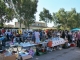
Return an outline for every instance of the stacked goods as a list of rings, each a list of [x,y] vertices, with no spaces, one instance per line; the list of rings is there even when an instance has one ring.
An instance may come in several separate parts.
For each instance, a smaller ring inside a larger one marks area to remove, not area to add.
[[[41,43],[36,49],[36,55],[39,56],[47,53],[46,48],[44,47],[42,47]]]
[[[75,43],[71,43],[70,45],[71,47],[75,47],[77,45]]]

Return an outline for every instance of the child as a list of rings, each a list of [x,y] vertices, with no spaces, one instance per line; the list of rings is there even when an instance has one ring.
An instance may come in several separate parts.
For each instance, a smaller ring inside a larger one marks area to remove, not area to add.
[[[34,52],[32,48],[30,48],[29,53],[32,57],[34,56]]]

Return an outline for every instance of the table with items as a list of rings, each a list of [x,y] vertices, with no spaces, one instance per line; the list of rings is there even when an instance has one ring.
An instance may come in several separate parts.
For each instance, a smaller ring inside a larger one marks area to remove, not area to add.
[[[62,38],[53,38],[49,41],[48,42],[48,47],[52,47],[60,45],[65,44],[66,41]]]
[[[16,41],[14,44],[13,42],[10,42],[8,44],[10,44],[10,48],[9,48],[10,50],[7,50],[15,55],[17,59],[22,59],[22,60],[29,59],[34,57],[34,55],[37,55],[40,56],[40,55],[47,53],[47,47],[54,47],[54,46],[58,46],[59,45],[65,44],[66,41],[63,39],[62,38],[53,38],[51,40],[49,39],[44,41],[37,44],[37,43],[33,43],[33,42],[21,42],[21,43],[17,43]],[[11,48],[11,49],[10,48]],[[10,51],[11,50],[11,51]]]

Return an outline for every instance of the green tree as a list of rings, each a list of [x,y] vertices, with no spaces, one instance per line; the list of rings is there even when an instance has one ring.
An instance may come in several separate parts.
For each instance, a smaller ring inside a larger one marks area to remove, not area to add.
[[[34,15],[37,11],[37,6],[38,0],[14,0],[12,1],[16,12],[17,12],[17,17],[19,22],[24,24],[26,28],[28,27],[29,29],[30,24],[32,24],[35,20],[35,15]]]
[[[46,24],[47,27],[47,23],[52,22],[52,16],[50,12],[48,11],[50,10],[48,10],[44,8],[43,7],[43,11],[41,11],[39,15],[40,17],[40,21],[44,21]]]
[[[5,13],[6,6],[3,1],[0,0],[0,25],[3,26],[4,21],[2,17],[6,14]]]
[[[72,28],[70,29],[78,27],[78,13],[77,13],[75,8],[72,8],[70,12],[69,10],[68,17],[68,27]]]
[[[12,21],[14,17],[14,10],[11,8],[6,8],[6,14],[4,18],[5,21],[8,22]]]
[[[52,21],[53,21],[55,27],[56,27],[60,24],[56,23],[58,22],[58,17],[57,19],[56,13],[53,13],[52,17]]]
[[[79,27],[80,29],[80,13],[76,13],[78,14],[77,23],[77,27]]]
[[[58,19],[57,23],[62,26],[63,26],[64,29],[67,29],[67,13],[64,8],[61,8],[56,14],[57,19]]]
[[[65,11],[64,7],[63,9],[62,7],[58,12],[54,13],[53,14],[53,19],[56,24],[60,27],[60,26],[64,29],[70,29],[78,27],[80,27],[79,25],[80,21],[80,13],[77,13],[75,8],[73,8],[69,11]]]
[[[4,23],[7,22],[11,21],[14,17],[12,16],[14,16],[14,12],[13,9],[12,9],[8,6],[6,4],[4,1],[5,0],[0,0],[0,24],[3,28]]]

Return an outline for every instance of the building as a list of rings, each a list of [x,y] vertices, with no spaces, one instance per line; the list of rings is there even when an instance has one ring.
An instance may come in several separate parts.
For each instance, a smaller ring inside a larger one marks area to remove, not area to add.
[[[36,22],[30,25],[30,29],[39,29],[46,28],[47,27],[45,23],[43,22]],[[20,28],[20,26],[19,22],[15,22],[15,28]],[[21,24],[21,28],[25,28],[25,25]]]
[[[8,24],[9,25],[4,24],[4,27],[9,27],[14,28],[14,25]]]

